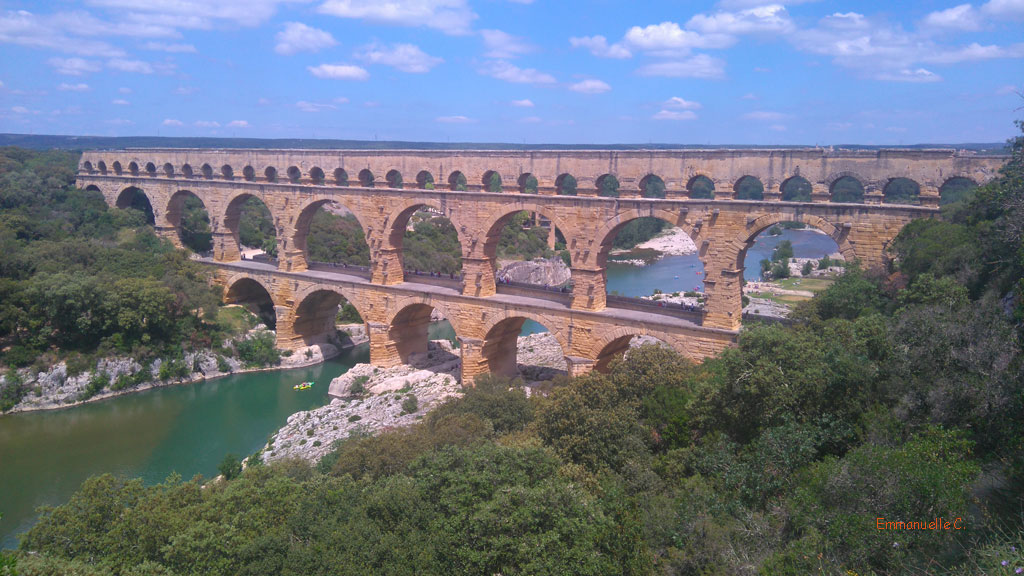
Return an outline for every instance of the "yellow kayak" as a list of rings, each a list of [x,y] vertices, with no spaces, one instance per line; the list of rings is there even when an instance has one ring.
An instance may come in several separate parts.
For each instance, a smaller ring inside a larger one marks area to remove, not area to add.
[[[304,382],[293,386],[293,390],[305,390],[313,387],[314,383],[314,382],[310,381],[308,382]]]

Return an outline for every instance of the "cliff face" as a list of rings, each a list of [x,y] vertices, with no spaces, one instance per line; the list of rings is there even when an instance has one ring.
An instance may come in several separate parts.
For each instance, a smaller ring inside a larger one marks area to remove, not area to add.
[[[508,263],[496,272],[496,277],[501,281],[508,281],[526,283],[544,286],[558,286],[568,281],[570,277],[570,270],[558,256],[547,259],[538,258],[532,261],[519,261]]]

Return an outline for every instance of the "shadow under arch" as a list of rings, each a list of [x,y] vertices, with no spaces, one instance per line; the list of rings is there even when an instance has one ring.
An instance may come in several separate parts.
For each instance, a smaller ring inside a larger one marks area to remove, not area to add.
[[[192,191],[183,189],[175,192],[169,200],[166,210],[166,219],[175,229],[182,244],[186,247],[196,252],[207,252],[213,248],[212,239],[211,221],[204,201]]]
[[[276,330],[277,320],[275,306],[271,293],[261,282],[252,278],[243,276],[229,280],[227,288],[224,294],[224,302],[228,304],[236,304],[245,308],[258,317],[270,330]]]
[[[518,339],[527,320],[532,320],[546,329],[557,341],[563,358],[568,356],[569,344],[564,335],[559,332],[550,330],[550,320],[531,313],[516,311],[513,315],[501,318],[494,318],[484,326],[484,338],[481,346],[478,366],[472,368],[470,373],[477,374],[490,373],[496,375],[514,377],[520,375],[520,365],[518,361]]]
[[[435,310],[443,319],[448,321],[457,338],[460,331],[457,315],[453,314],[447,307],[439,302],[426,301],[420,297],[410,297],[399,302],[396,307],[397,311],[387,320],[387,335],[385,355],[397,357],[404,364],[417,364],[418,356],[430,354],[430,330]],[[439,353],[442,366],[433,365],[434,369],[441,367],[441,371],[452,371],[455,367],[454,363],[459,357],[442,349]]]
[[[138,187],[130,186],[121,191],[116,199],[115,206],[120,209],[134,209],[144,213],[146,217],[146,222],[151,225],[155,225],[155,213],[150,199],[146,193]]]
[[[440,204],[436,202],[419,199],[412,199],[407,201],[393,212],[388,221],[387,248],[396,251],[403,276],[403,281],[408,280],[405,278],[406,260],[404,252],[406,234],[408,230],[410,219],[418,212],[425,209],[429,209],[435,214],[435,218],[442,218],[450,224],[460,248],[458,257],[454,264],[454,269],[444,272],[454,274],[462,268],[462,256],[465,251],[465,243],[458,227],[444,213]],[[446,233],[443,229],[440,233]],[[434,272],[441,272],[439,269]]]
[[[315,286],[301,292],[295,296],[296,305],[292,314],[292,331],[297,343],[301,342],[304,347],[316,344],[329,344],[337,346],[341,343],[336,326],[339,309],[346,303],[350,304],[354,307],[361,318],[365,318],[362,303],[355,302],[338,287],[327,288]]]
[[[340,202],[333,196],[324,196],[311,198],[299,207],[299,215],[295,222],[291,241],[291,245],[293,249],[302,251],[307,264],[323,260],[314,257],[310,250],[309,242],[314,219],[319,211],[332,204],[344,208],[358,225],[361,239],[352,239],[361,241],[366,250],[367,262],[346,262],[344,263],[362,266],[369,266],[369,253],[370,247],[366,235],[366,227],[357,214],[344,204]],[[332,260],[328,263],[336,264],[340,263]]]
[[[240,221],[246,203],[253,199],[259,202],[269,215],[269,227],[276,240],[278,234],[277,217],[262,198],[249,192],[242,191],[231,196],[220,219],[221,226],[229,232],[229,237],[233,239],[237,249],[241,251],[242,244],[241,239]],[[276,246],[277,249],[287,249],[287,245]]]

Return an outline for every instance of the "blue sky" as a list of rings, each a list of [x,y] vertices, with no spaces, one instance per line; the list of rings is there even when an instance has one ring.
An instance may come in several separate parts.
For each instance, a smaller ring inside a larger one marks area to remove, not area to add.
[[[546,0],[77,0],[21,2],[0,1],[0,132],[122,135],[277,137],[537,143],[826,144],[893,144],[1001,141],[1015,134],[1013,120],[1024,115],[1024,0],[983,0],[977,3],[723,0],[716,2],[577,2]]]

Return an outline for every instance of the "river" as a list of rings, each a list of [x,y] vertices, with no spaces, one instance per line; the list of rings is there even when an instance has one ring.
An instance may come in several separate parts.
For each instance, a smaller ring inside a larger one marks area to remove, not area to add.
[[[157,484],[175,471],[186,479],[200,473],[208,478],[217,474],[217,466],[227,452],[242,456],[254,453],[295,412],[320,407],[328,402],[327,384],[355,364],[368,361],[368,347],[364,343],[323,364],[301,369],[240,374],[200,383],[159,388],[61,410],[12,414],[0,418],[0,548],[16,548],[16,535],[31,527],[38,506],[64,503],[88,476],[108,472]],[[702,288],[702,266],[696,255],[665,257],[645,267],[608,263],[608,290],[631,296],[650,295],[655,288],[670,292]],[[796,257],[819,257],[838,250],[830,237],[810,231],[787,230],[779,237],[762,237],[748,250],[746,278],[757,279],[760,264],[783,239],[792,241]],[[454,331],[445,323],[432,326],[431,337],[454,339]],[[292,390],[292,385],[309,379],[317,383],[313,389],[299,392]],[[541,325],[529,320],[523,327],[523,334],[545,331]]]

